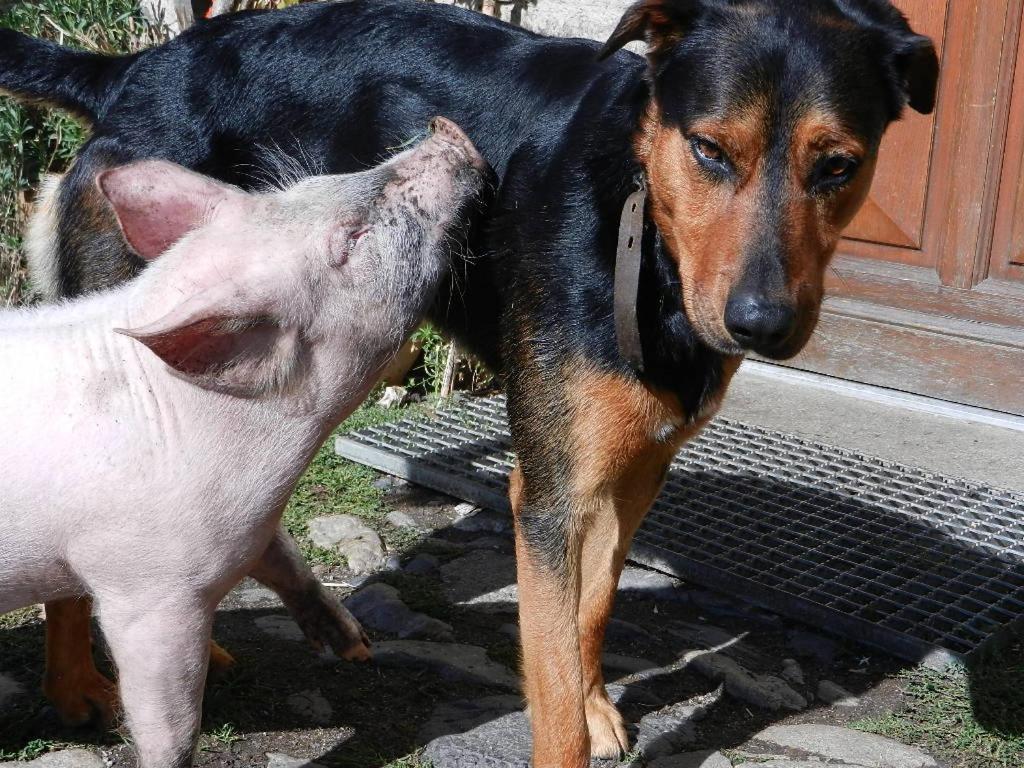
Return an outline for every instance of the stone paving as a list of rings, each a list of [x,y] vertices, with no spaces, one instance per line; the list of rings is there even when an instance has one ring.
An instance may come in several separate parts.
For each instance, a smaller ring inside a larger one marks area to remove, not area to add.
[[[630,721],[634,749],[625,762],[603,761],[602,768],[631,765],[668,768],[940,768],[942,764],[917,749],[847,727],[859,717],[893,706],[892,691],[880,698],[875,687],[885,688],[889,672],[874,672],[862,649],[845,646],[806,627],[792,626],[775,615],[653,571],[630,565],[624,574],[615,615],[609,626],[605,666],[610,693]],[[375,669],[389,678],[398,703],[404,687],[434,686],[430,704],[417,711],[412,749],[422,748],[413,765],[437,768],[528,768],[530,739],[514,666],[517,640],[515,570],[510,522],[504,515],[470,506],[384,477],[379,484],[388,492],[388,525],[416,532],[420,542],[402,556],[387,551],[381,536],[355,517],[339,516],[315,520],[310,529],[317,544],[355,555],[356,567],[323,572],[325,582],[358,585],[344,599],[374,640]],[[352,697],[340,695],[329,654],[309,660],[302,635],[271,592],[247,580],[231,594],[222,609],[228,615],[256,613],[236,634],[274,645],[275,653],[259,658],[257,676],[286,661],[320,667],[309,677],[279,675],[263,695],[281,699],[289,727],[265,734],[242,728],[237,741],[218,755],[200,752],[198,764],[279,768],[344,765],[378,768],[395,758],[345,758],[346,745],[358,740],[361,726],[351,727],[350,713],[379,696],[371,673]],[[135,765],[127,746],[107,746],[97,749],[56,751],[17,765],[44,768],[93,768]],[[0,671],[0,708],[16,706],[27,684]],[[388,721],[385,706],[374,744],[387,744],[387,731],[411,724]],[[352,666],[337,667],[337,676],[351,674]]]

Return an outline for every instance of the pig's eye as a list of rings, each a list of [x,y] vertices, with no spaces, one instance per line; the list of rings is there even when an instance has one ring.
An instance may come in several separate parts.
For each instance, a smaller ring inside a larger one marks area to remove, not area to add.
[[[370,228],[353,229],[345,228],[334,231],[331,237],[330,246],[330,264],[334,267],[340,267],[347,263],[353,251],[364,237],[370,232]]]

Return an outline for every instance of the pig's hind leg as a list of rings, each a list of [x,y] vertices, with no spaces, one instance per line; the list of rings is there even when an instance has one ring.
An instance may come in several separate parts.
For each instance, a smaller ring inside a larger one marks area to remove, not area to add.
[[[294,540],[279,526],[270,544],[250,573],[253,578],[277,593],[309,641],[319,650],[328,647],[338,656],[346,660],[363,661],[370,658],[369,641],[360,624],[343,605],[328,592],[310,570]]]
[[[121,700],[127,723],[138,751],[141,768],[186,768],[191,765],[200,731],[203,689],[207,671],[210,638],[214,607],[198,595],[185,599],[173,586],[165,592],[101,597],[98,602],[100,624],[117,669]]]

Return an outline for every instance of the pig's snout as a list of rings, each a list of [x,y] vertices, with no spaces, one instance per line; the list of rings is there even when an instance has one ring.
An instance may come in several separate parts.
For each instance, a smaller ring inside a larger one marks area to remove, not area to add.
[[[466,161],[481,174],[486,175],[490,173],[490,167],[471,140],[457,124],[446,118],[438,116],[431,121],[430,128],[433,139],[443,142],[453,147],[462,154]]]

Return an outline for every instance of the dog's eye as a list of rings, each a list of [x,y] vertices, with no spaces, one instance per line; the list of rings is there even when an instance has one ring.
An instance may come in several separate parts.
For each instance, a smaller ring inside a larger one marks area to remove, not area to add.
[[[847,155],[833,155],[823,158],[817,165],[812,183],[815,189],[825,191],[842,187],[852,179],[859,167],[859,160]]]
[[[719,165],[726,165],[727,159],[724,151],[719,145],[704,137],[700,136],[693,136],[690,140],[692,150],[699,161]]]
[[[854,166],[854,162],[851,158],[843,156],[834,156],[829,158],[825,161],[824,170],[827,175],[833,178],[842,177],[848,175]]]

